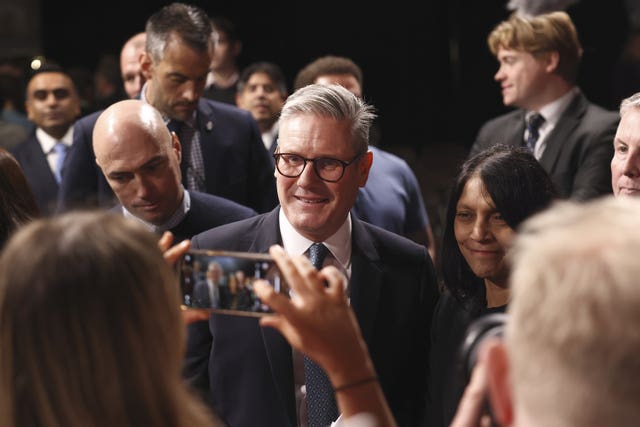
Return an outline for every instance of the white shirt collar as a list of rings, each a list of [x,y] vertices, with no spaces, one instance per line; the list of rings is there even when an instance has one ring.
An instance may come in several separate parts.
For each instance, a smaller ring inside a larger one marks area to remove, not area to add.
[[[350,272],[351,262],[352,238],[351,240],[352,224],[349,214],[341,227],[331,236],[323,242],[344,272]],[[304,254],[313,242],[300,234],[295,229],[287,219],[283,209],[280,207],[279,216],[279,222],[281,235],[284,249],[288,254],[299,255]]]
[[[69,148],[71,146],[73,139],[73,125],[71,125],[63,137],[59,140],[56,139],[47,133],[42,129],[38,127],[36,130],[36,136],[41,146],[43,153],[47,154],[51,152],[55,144],[59,141],[65,144]]]
[[[269,150],[275,141],[274,140],[275,137],[279,128],[279,120],[277,120],[270,129],[262,133],[261,136],[266,149]]]

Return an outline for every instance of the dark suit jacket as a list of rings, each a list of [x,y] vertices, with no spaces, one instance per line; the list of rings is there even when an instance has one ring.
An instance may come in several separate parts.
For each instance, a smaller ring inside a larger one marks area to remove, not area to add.
[[[217,226],[252,217],[258,214],[252,209],[247,207],[223,198],[205,193],[194,191],[189,191],[191,202],[190,209],[181,222],[170,230],[174,236],[174,244],[180,242],[185,239],[190,239],[197,234]],[[122,205],[118,205],[113,209],[118,212],[122,212]]]
[[[265,212],[277,205],[277,197],[272,164],[264,147],[257,124],[249,112],[229,105],[201,98],[198,105],[197,124],[201,138],[200,142],[205,166],[205,182],[206,192],[220,196],[250,207],[259,212]],[[95,156],[92,145],[92,136],[93,128],[101,111],[84,117],[76,122],[74,130],[74,141],[68,154],[59,197],[59,210],[66,210],[80,206],[114,206],[117,201],[103,174],[95,162]],[[186,187],[186,174],[183,169],[183,182]]]
[[[27,139],[16,147],[12,153],[19,163],[33,192],[42,214],[46,216],[52,215],[56,211],[56,207],[58,192],[58,185],[49,165],[47,158],[36,136],[34,130]]]
[[[570,197],[581,201],[612,192],[610,164],[613,154],[613,142],[619,119],[618,114],[604,109],[588,101],[584,95],[579,94],[570,104],[553,130],[546,138],[546,148],[539,162],[550,175],[561,197]],[[469,154],[470,157],[495,144],[505,144],[515,146],[522,146],[525,127],[525,110],[519,109],[491,120],[482,126]]]
[[[430,323],[437,296],[437,288],[433,264],[424,247],[407,239],[361,221],[352,216],[352,271],[349,287],[350,299],[391,409],[401,426],[418,426],[423,418],[427,391],[429,336]],[[216,413],[232,427],[257,426],[296,426],[296,418],[291,348],[283,337],[273,329],[260,327],[256,318],[214,314],[208,323],[202,322],[190,325],[185,374],[198,389],[206,391]],[[272,212],[210,230],[193,237],[193,248],[209,248],[256,252],[267,252],[271,244],[281,244],[278,217],[279,207]]]

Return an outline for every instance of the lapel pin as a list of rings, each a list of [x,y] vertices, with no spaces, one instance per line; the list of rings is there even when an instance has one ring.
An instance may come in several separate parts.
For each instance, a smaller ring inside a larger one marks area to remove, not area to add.
[[[212,121],[208,121],[206,124],[206,127],[207,131],[211,131],[213,127],[213,125]]]

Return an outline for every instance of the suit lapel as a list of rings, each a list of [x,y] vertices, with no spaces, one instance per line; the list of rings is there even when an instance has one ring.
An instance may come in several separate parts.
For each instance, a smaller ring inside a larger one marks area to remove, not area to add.
[[[261,328],[262,338],[269,363],[273,380],[279,392],[279,399],[288,414],[291,425],[296,425],[295,406],[291,406],[288,398],[294,388],[292,353],[291,348],[283,336],[271,328]],[[277,207],[270,212],[264,215],[258,223],[254,224],[258,230],[254,239],[246,251],[263,253],[268,252],[269,247],[274,244],[282,244],[279,226],[279,207]]]
[[[573,130],[579,125],[581,118],[584,114],[587,106],[586,98],[581,94],[574,98],[560,118],[556,126],[548,136],[546,142],[546,147],[539,161],[546,171],[551,172],[554,168],[563,146],[569,145],[572,138]]]
[[[359,323],[365,341],[369,343],[373,332],[374,320],[377,316],[382,278],[382,272],[379,266],[379,255],[369,234],[361,222],[352,215],[352,243],[352,269],[349,290],[350,301]]]

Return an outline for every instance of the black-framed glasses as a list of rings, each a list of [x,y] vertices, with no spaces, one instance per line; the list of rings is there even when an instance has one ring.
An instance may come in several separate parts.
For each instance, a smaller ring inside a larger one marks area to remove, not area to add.
[[[300,176],[306,167],[307,162],[311,162],[315,172],[320,179],[329,182],[337,182],[343,177],[346,167],[357,161],[366,152],[361,152],[349,161],[344,161],[329,157],[305,158],[299,155],[291,153],[276,153],[273,155],[278,172],[285,177],[294,178]]]

